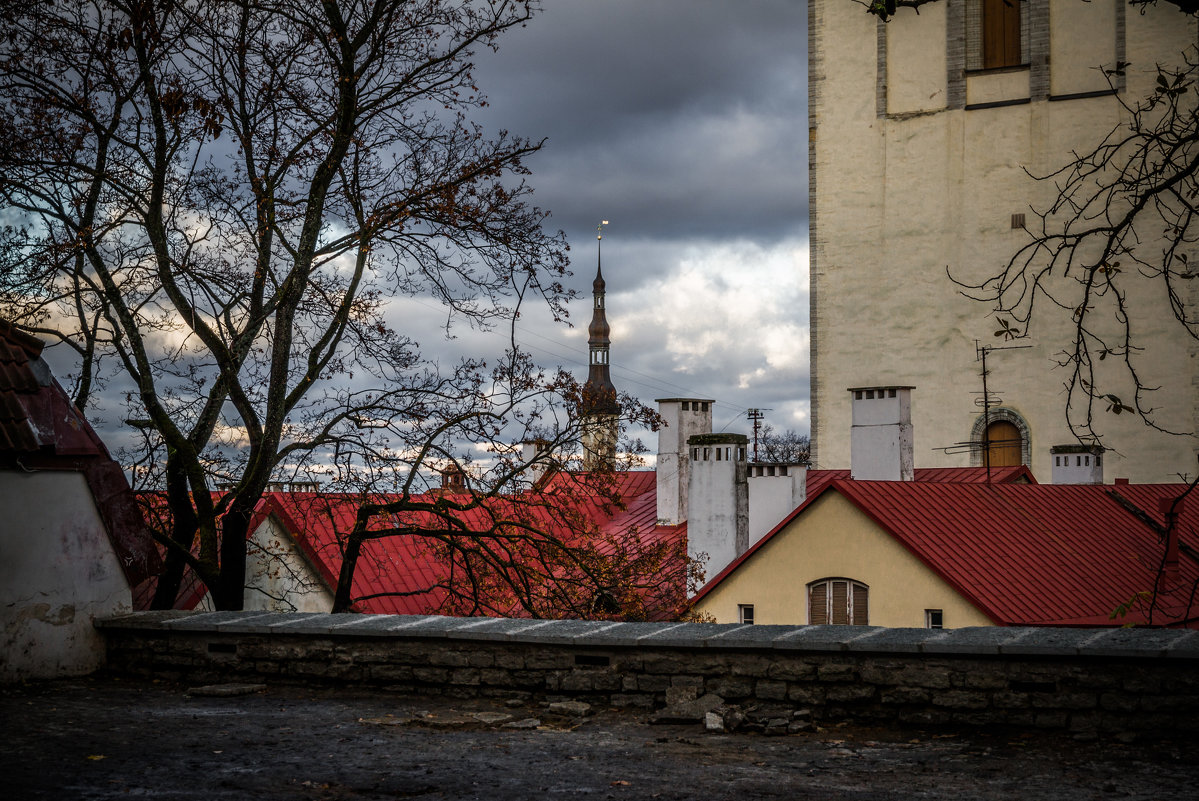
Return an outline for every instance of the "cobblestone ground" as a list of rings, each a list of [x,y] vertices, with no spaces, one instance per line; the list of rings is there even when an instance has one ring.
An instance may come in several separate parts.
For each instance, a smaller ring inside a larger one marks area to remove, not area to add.
[[[700,726],[650,726],[639,715],[602,710],[584,718],[552,713],[544,706],[421,698],[377,692],[270,686],[246,695],[219,697],[194,695],[183,686],[97,677],[0,688],[0,796],[11,799],[498,799],[589,797],[621,799],[1042,799],[1191,799],[1199,782],[1199,745],[1193,743],[1136,744],[1078,743],[1057,737],[979,733],[887,732],[848,726],[789,736],[705,734]]]

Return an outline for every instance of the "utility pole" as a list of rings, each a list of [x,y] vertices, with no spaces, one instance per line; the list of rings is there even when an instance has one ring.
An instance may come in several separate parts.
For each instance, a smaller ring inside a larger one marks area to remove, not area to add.
[[[752,421],[753,437],[753,461],[759,461],[759,443],[760,421],[765,418],[764,412],[771,409],[751,408],[747,410],[747,418]]]

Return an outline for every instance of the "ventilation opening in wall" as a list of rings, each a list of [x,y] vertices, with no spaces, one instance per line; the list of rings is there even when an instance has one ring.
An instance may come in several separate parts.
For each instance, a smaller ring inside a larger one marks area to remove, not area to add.
[[[579,654],[575,656],[575,665],[586,667],[609,667],[611,664],[611,657],[606,655],[599,655]]]
[[[207,646],[208,653],[217,654],[237,654],[237,643],[214,642],[210,642]]]

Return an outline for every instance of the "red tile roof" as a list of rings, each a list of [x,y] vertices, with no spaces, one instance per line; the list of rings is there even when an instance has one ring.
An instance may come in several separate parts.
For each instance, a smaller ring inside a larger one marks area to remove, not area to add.
[[[1138,593],[1153,592],[1164,548],[1160,535],[1120,505],[1111,493],[1119,493],[1161,521],[1157,499],[1180,496],[1185,485],[1063,485],[853,481],[835,479],[810,494],[802,506],[701,590],[699,599],[743,565],[768,541],[779,534],[827,491],[840,493],[997,624],[1106,626],[1148,622],[1145,600],[1121,619],[1111,620],[1111,613]],[[1199,618],[1199,602],[1191,607],[1191,590],[1199,585],[1199,563],[1187,546],[1199,545],[1199,501],[1189,503],[1178,524],[1183,546],[1179,587],[1157,598],[1153,624],[1194,625]]]

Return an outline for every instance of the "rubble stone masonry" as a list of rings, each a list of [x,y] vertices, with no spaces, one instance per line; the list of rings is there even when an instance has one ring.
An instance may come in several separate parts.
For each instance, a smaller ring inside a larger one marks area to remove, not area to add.
[[[721,703],[808,710],[817,724],[842,722],[929,727],[1001,727],[1061,731],[1077,738],[1166,739],[1199,734],[1199,631],[1152,629],[978,628],[939,630],[838,626],[754,626],[734,624],[589,622],[344,614],[144,612],[97,622],[107,640],[109,671],[193,682],[258,681],[364,685],[405,693],[546,700],[572,699],[636,710],[661,709],[674,697],[718,696]]]

